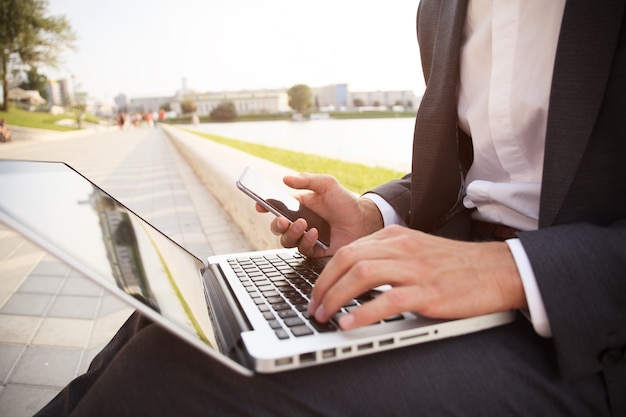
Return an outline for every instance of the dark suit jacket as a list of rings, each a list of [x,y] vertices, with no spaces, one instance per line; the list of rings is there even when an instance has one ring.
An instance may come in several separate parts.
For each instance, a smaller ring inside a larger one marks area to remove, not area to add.
[[[610,393],[617,392],[626,399],[626,49],[626,30],[622,31],[625,11],[625,0],[599,2],[572,0],[566,4],[556,57],[550,100],[538,231],[518,233],[534,270],[550,322],[561,375],[568,378],[604,371]],[[471,151],[457,127],[456,88],[459,71],[459,48],[467,5],[465,1],[422,0],[416,23],[426,89],[416,119],[412,175],[373,190],[388,201],[412,228],[435,233],[459,199],[463,167],[472,159]]]

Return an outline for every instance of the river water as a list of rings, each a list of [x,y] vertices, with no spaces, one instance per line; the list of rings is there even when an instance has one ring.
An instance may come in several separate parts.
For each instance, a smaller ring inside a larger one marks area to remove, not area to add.
[[[376,166],[394,169],[403,172],[410,172],[411,164],[412,143],[414,118],[388,118],[386,119],[352,119],[344,120],[336,119],[295,122],[291,121],[236,122],[232,123],[208,123],[199,125],[197,130],[229,138],[338,159],[350,162],[356,162],[371,166]]]

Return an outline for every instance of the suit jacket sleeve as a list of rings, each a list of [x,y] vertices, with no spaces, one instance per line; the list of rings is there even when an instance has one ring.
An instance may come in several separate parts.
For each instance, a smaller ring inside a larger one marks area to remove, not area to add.
[[[400,217],[406,221],[409,215],[411,195],[411,174],[408,174],[401,179],[395,180],[374,188],[371,192],[379,195],[389,203],[394,209],[398,215]]]

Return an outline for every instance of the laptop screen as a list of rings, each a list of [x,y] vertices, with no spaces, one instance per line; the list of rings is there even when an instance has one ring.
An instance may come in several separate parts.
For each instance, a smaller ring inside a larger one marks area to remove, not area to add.
[[[205,264],[162,234],[81,175],[63,163],[2,160],[0,164],[0,212],[22,227],[20,231],[64,260],[85,274],[113,292],[119,289],[169,320],[179,328],[212,347],[217,347],[217,337],[208,315],[201,274]]]

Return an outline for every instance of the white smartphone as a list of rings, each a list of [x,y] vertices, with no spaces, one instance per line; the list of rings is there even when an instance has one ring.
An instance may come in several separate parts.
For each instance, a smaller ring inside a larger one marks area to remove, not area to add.
[[[312,228],[317,229],[318,233],[317,245],[327,250],[330,245],[330,224],[320,216],[300,203],[295,197],[291,195],[284,189],[272,182],[261,174],[248,166],[243,172],[237,182],[238,188],[253,199],[270,212],[278,216],[282,216],[293,222],[299,218],[305,219],[307,223],[307,231]]]

